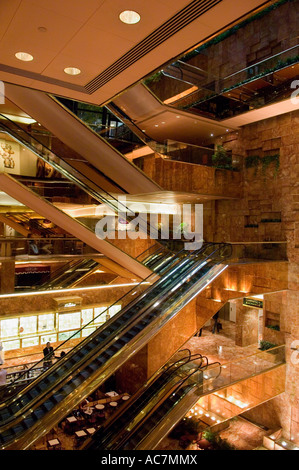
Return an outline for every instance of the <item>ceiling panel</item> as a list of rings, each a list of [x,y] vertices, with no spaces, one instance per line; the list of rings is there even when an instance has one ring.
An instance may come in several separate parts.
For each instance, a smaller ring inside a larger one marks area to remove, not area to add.
[[[22,0],[25,5],[31,3],[33,8],[42,8],[54,12],[56,16],[59,16],[83,23],[104,3],[105,3],[105,0],[87,0],[83,2],[82,0],[33,0],[30,2],[27,0]]]
[[[0,3],[0,15],[1,19],[0,24],[0,41],[7,29],[18,8],[21,3],[21,0],[2,0]]]

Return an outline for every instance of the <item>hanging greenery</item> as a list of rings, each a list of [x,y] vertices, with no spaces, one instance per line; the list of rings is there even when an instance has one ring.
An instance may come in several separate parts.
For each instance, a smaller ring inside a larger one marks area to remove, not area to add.
[[[273,163],[275,164],[274,177],[276,177],[278,173],[280,165],[280,156],[279,154],[276,154],[272,155],[267,155],[262,158],[262,172],[265,176],[267,168]]]
[[[245,168],[249,169],[250,168],[255,168],[255,175],[257,174],[259,166],[261,166],[262,170],[262,174],[265,175],[267,169],[270,165],[274,163],[275,164],[274,177],[276,177],[278,173],[280,166],[280,155],[278,154],[274,154],[272,155],[267,155],[263,157],[261,157],[257,155],[251,156],[247,156],[245,159]]]

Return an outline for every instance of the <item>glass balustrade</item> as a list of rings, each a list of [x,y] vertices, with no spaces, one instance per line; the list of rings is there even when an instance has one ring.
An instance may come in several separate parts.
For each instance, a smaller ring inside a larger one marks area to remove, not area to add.
[[[149,443],[157,442],[171,430],[174,425],[184,417],[192,404],[193,408],[198,401],[199,396],[203,397],[218,391],[217,396],[224,398],[238,407],[241,413],[251,405],[230,397],[223,397],[222,392],[226,387],[255,376],[262,374],[279,366],[285,364],[285,346],[282,345],[267,351],[262,351],[225,364],[217,363],[209,364],[207,358],[189,355],[170,366],[157,377],[152,378],[141,394],[137,392],[119,412],[115,417],[97,431],[84,445],[83,449],[119,450],[148,449]],[[141,442],[148,438],[147,446]],[[188,417],[192,417],[192,413],[188,413]]]
[[[47,420],[47,425],[52,427],[55,414],[47,413],[57,405],[62,414],[68,412],[70,406],[74,406],[76,400],[82,401],[82,391],[88,395],[95,386],[95,377],[101,370],[101,380],[96,380],[97,386],[114,372],[116,368],[123,364],[129,353],[137,350],[189,301],[197,294],[199,288],[203,289],[224,269],[222,263],[225,258],[225,246],[219,245],[209,249],[209,253],[205,253],[205,248],[188,255],[188,257],[177,260],[166,273],[140,296],[130,302],[111,319],[84,340],[77,346],[41,375],[38,381],[34,381],[31,386],[22,393],[12,397],[6,404],[4,408],[0,406],[0,421],[4,424],[3,432],[0,437],[4,445],[11,441],[12,436],[17,435],[19,444],[24,445],[23,437],[26,428],[34,426],[34,434],[31,439],[36,439],[43,421],[42,416]],[[13,422],[20,412],[24,418],[21,423],[14,425]],[[131,298],[137,294],[136,290],[126,295]],[[119,355],[119,351],[126,351],[126,354]],[[53,389],[54,396],[48,393]],[[71,375],[72,379],[64,382]],[[47,391],[47,398],[42,395]]]

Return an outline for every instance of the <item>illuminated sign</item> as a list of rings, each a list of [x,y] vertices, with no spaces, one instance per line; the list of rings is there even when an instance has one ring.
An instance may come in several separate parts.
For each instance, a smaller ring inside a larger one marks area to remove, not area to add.
[[[249,298],[243,298],[243,306],[253,307],[255,308],[262,309],[263,307],[263,301],[257,299]]]

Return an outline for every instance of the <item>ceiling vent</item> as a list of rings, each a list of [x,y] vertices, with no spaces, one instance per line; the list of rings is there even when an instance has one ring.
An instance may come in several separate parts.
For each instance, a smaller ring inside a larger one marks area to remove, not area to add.
[[[145,38],[100,74],[92,80],[85,86],[85,89],[90,95],[103,86],[119,74],[153,50],[182,29],[187,26],[195,20],[221,2],[223,0],[194,0],[171,18]]]

